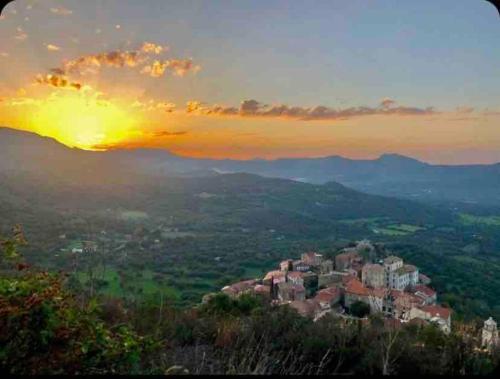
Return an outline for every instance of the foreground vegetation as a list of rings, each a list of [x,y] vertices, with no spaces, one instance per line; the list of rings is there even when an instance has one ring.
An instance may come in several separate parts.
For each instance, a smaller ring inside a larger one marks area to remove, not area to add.
[[[0,374],[177,374],[181,373],[202,374],[486,374],[500,373],[500,352],[488,353],[477,348],[479,325],[456,323],[452,335],[444,335],[434,326],[409,325],[398,328],[375,316],[365,320],[349,321],[329,315],[314,323],[286,306],[272,308],[259,298],[245,294],[235,301],[222,294],[217,295],[204,304],[194,308],[182,309],[144,299],[138,302],[99,296],[88,299],[71,292],[67,287],[68,278],[65,274],[44,272],[28,266],[16,247],[25,242],[18,228],[11,239],[0,239],[2,274],[0,284]]]

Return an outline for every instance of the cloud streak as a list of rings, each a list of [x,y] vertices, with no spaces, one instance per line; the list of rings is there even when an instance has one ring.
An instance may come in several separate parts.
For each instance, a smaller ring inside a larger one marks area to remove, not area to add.
[[[151,57],[156,56],[168,52],[169,48],[161,45],[149,42],[145,42],[137,49],[129,51],[116,50],[95,54],[84,55],[72,60],[65,60],[61,66],[56,68],[51,69],[51,72],[58,75],[78,75],[83,76],[89,74],[98,74],[103,67],[120,68],[129,68],[136,69],[141,73],[154,78],[158,78],[163,76],[168,72],[181,77],[190,72],[195,73],[201,69],[200,65],[195,65],[191,59],[155,59],[151,62]],[[51,51],[57,51],[59,48],[53,44],[46,47]]]
[[[186,131],[176,131],[172,132],[168,131],[156,131],[158,132],[153,132],[152,135],[154,137],[169,137],[180,136],[188,134],[188,132]]]
[[[200,70],[200,66],[194,65],[192,59],[173,59],[161,61],[156,60],[151,64],[144,67],[141,71],[141,73],[148,75],[152,77],[160,77],[164,75],[167,70],[169,70],[176,76],[182,77],[191,72],[195,73]]]
[[[165,113],[170,113],[174,112],[176,108],[175,104],[170,102],[158,101],[150,99],[149,101],[144,101],[144,102],[137,100],[131,105],[133,108],[137,108],[144,111],[153,111],[157,110],[167,112]]]
[[[48,74],[44,76],[38,74],[35,80],[37,84],[43,84],[58,88],[66,88],[79,90],[83,87],[81,83],[71,81],[66,77],[62,75],[52,74]]]
[[[50,8],[50,12],[57,15],[64,16],[68,16],[74,13],[73,12],[73,11],[69,9],[62,7],[52,7],[54,8]]]
[[[144,42],[141,48],[141,51],[145,53],[153,53],[157,55],[161,54],[164,51],[168,51],[169,49],[168,47],[149,42]]]
[[[430,115],[438,113],[433,107],[421,108],[396,105],[395,101],[391,99],[385,99],[380,103],[378,107],[372,107],[362,106],[337,109],[325,106],[305,107],[299,106],[277,105],[266,105],[252,99],[241,102],[240,107],[207,106],[202,103],[195,101],[188,102],[186,106],[186,113],[191,114],[198,114],[210,116],[229,116],[252,117],[275,118],[284,118],[305,121],[328,120],[343,120],[361,116],[386,115],[411,115],[415,116],[426,115]]]
[[[60,47],[57,46],[53,44],[48,44],[46,45],[47,49],[47,50],[52,51],[57,51],[61,50]]]
[[[100,68],[105,66],[117,68],[130,67],[136,67],[145,61],[148,58],[137,51],[121,51],[117,50],[103,53],[82,56],[74,60],[71,60],[64,62],[63,67],[56,69],[67,74],[76,74],[85,75],[91,73],[95,74],[95,73],[99,72]]]

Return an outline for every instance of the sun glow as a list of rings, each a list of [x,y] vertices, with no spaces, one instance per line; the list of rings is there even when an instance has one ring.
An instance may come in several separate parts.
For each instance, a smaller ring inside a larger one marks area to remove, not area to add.
[[[137,123],[137,115],[133,115],[114,101],[102,100],[97,97],[78,93],[72,94],[65,93],[54,96],[49,96],[46,100],[41,100],[36,108],[31,114],[30,119],[31,129],[39,134],[52,137],[69,146],[90,150],[97,150],[104,149],[106,145],[118,144],[133,134]]]

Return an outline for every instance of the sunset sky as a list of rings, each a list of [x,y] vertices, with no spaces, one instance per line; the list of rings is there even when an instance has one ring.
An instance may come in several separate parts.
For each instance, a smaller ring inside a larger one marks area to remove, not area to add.
[[[122,0],[82,1],[16,0],[3,10],[0,22],[0,125],[26,130],[53,137],[66,145],[99,150],[121,147],[162,147],[182,155],[240,159],[340,155],[353,158],[374,158],[383,153],[400,153],[430,162],[451,164],[500,162],[500,17],[495,8],[486,1],[456,0],[403,1],[399,0],[252,1]]]

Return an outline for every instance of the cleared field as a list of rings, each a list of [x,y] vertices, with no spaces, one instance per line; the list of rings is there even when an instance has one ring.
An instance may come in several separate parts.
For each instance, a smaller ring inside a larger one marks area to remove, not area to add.
[[[376,234],[381,234],[391,236],[403,236],[414,233],[425,228],[419,226],[408,224],[392,224],[384,226],[379,227],[375,227],[371,230]]]
[[[146,295],[150,295],[162,293],[168,297],[174,300],[178,299],[179,295],[175,289],[163,283],[163,281],[157,279],[152,271],[148,270],[143,270],[142,272],[133,274],[127,272],[123,272],[123,281],[120,277],[120,273],[113,269],[107,269],[103,276],[97,276],[106,283],[99,289],[100,293],[111,296],[122,297],[127,293],[136,292]],[[87,285],[88,281],[88,274],[84,272],[78,272],[77,277],[82,285]]]
[[[408,224],[392,224],[394,225],[390,225],[386,228],[393,229],[399,231],[411,233],[414,233],[420,230],[426,229],[425,228],[414,225]]]
[[[477,216],[469,214],[463,213],[462,213],[458,216],[460,216],[460,222],[465,225],[469,225],[480,224],[494,226],[500,226],[500,216]]]
[[[409,232],[407,232],[399,230],[387,228],[375,228],[371,230],[376,234],[380,234],[392,236],[403,236],[409,234]]]

